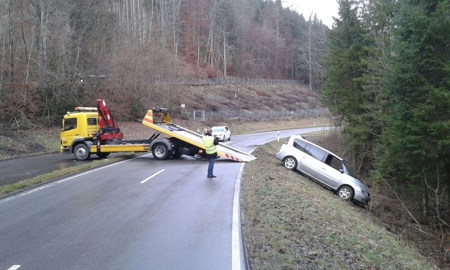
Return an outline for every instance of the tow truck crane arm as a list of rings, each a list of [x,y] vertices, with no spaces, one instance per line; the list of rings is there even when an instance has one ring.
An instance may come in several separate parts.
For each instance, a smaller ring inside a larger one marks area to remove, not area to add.
[[[99,117],[99,125],[100,129],[96,136],[100,141],[122,140],[123,136],[119,128],[115,124],[113,118],[109,109],[103,99],[97,99],[97,109]]]

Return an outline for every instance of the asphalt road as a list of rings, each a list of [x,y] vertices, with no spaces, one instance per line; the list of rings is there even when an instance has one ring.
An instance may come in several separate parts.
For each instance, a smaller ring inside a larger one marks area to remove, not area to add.
[[[24,158],[13,159],[0,161],[0,186],[20,182],[18,181],[29,179],[44,174],[70,167],[78,166],[96,159],[96,155],[92,155],[92,159],[87,161],[79,162],[74,159],[73,155],[57,153],[52,154],[40,155]],[[118,155],[112,152],[111,156]]]
[[[148,154],[65,178],[5,198],[0,201],[0,269],[133,269],[246,269],[240,230],[239,207],[240,185],[243,164],[222,159],[216,160],[215,173],[218,178],[210,179],[206,178],[207,163],[189,157],[178,160],[156,161]],[[234,136],[229,145],[248,152],[259,146],[278,137],[277,131],[247,135]],[[312,132],[313,128],[280,132],[280,138],[293,134]],[[34,167],[29,163],[23,170]],[[56,162],[45,157],[51,164]]]

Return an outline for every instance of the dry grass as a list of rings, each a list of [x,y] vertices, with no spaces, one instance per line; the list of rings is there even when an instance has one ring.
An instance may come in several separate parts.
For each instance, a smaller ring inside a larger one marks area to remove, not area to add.
[[[36,128],[38,129],[22,130],[17,131],[2,129],[0,131],[0,160],[15,158],[48,153],[59,151],[59,128]]]

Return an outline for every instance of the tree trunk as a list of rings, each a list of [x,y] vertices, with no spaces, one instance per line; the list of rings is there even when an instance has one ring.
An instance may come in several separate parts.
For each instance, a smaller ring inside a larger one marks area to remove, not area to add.
[[[40,39],[41,37],[40,46],[40,57],[41,75],[41,79],[43,79],[45,72],[47,68],[47,41],[48,35],[47,30],[48,14],[47,10],[46,1],[45,0],[41,0],[39,1],[40,9]]]
[[[312,91],[312,58],[311,53],[312,55],[311,44],[311,36],[312,16],[312,12],[309,18],[309,23],[308,40],[308,60],[309,78],[309,87]]]
[[[15,62],[14,57],[15,56],[14,49],[15,51],[14,44],[14,39],[12,21],[12,16],[13,18],[12,9],[12,4],[13,0],[10,0],[9,4],[8,13],[8,18],[9,26],[8,24],[9,30],[9,45],[10,63],[10,67],[9,78],[10,82],[14,82],[14,72],[15,68],[14,64]]]
[[[226,47],[226,30],[224,25],[223,36],[223,70],[224,77],[227,77],[227,64]]]

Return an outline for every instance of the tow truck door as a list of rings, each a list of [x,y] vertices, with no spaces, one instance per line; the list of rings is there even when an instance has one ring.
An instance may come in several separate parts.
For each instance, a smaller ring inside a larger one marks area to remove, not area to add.
[[[78,118],[76,117],[66,117],[62,119],[60,137],[61,141],[61,145],[64,147],[68,147],[73,143],[74,139],[80,136],[78,126]]]

